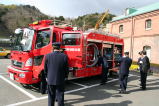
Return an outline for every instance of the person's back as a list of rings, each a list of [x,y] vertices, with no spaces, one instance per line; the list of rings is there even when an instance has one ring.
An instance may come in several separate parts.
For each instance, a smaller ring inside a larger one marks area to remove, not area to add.
[[[102,69],[101,78],[101,85],[105,84],[107,82],[108,72],[108,66],[107,57],[105,55],[103,56],[100,55],[99,57],[98,64],[101,65],[102,65]]]
[[[51,53],[46,56],[47,64],[48,72],[47,76],[48,80],[48,84],[51,85],[57,85],[64,84],[64,80],[67,73],[66,74],[67,68],[66,70],[67,66],[67,56],[63,53],[62,53],[59,51],[55,51]]]
[[[145,57],[142,59],[143,65],[142,63],[142,68],[143,72],[147,72],[150,68],[150,64],[149,59],[147,56],[143,56]]]
[[[133,60],[129,58],[129,52],[125,52],[124,55],[125,53],[125,57],[121,58],[120,63],[119,78],[121,91],[120,89],[119,93],[126,93],[127,83],[129,73],[129,69],[131,65],[132,61]]]
[[[60,42],[57,42],[53,43],[54,52],[51,53],[46,55],[45,60],[45,72],[44,70],[46,77],[47,75],[48,91],[48,106],[54,106],[55,100],[55,96],[58,102],[58,106],[64,106],[64,85],[65,79],[68,75],[69,71],[68,68],[68,64],[67,60],[68,62],[67,56],[63,53],[61,53],[60,47],[61,43]]]
[[[129,73],[129,69],[131,65],[132,61],[129,57],[124,57],[121,59],[120,68],[120,72],[119,73],[128,75]]]
[[[108,66],[107,57],[105,56],[103,56],[103,66],[104,68],[108,68]]]

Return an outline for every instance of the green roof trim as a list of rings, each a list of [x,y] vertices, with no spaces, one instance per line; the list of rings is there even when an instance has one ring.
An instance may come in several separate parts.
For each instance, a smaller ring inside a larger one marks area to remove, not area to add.
[[[133,8],[128,8],[127,11],[127,15],[123,15],[119,16],[113,18],[111,22],[117,21],[120,20],[134,16],[135,16],[146,13],[157,10],[159,10],[159,2],[154,4],[153,4],[140,8],[137,9]]]

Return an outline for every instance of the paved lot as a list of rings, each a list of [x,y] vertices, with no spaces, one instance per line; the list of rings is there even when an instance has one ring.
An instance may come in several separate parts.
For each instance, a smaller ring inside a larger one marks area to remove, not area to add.
[[[138,84],[139,86],[139,78],[138,73],[134,72],[131,72],[131,74],[129,78],[128,87],[128,94],[119,94],[118,92],[118,88],[119,88],[117,76],[109,77],[109,82],[105,85],[99,85],[100,80],[100,76],[87,78],[73,80],[69,81],[66,83],[65,102],[66,106],[158,106],[159,102],[158,97],[159,99],[159,77],[152,76],[148,76],[147,86],[147,90],[145,91],[140,90]],[[32,87],[29,89],[27,89],[23,87],[18,83],[14,81],[10,80],[7,74],[7,67],[10,63],[9,59],[0,58],[0,106],[47,106],[47,95],[41,95],[38,91],[36,87]]]

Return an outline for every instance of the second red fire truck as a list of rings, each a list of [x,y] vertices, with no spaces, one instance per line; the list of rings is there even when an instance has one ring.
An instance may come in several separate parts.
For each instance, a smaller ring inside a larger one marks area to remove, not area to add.
[[[60,46],[64,49],[64,53],[68,55],[69,61],[69,79],[74,78],[88,77],[91,76],[100,75],[102,70],[101,66],[97,65],[98,57],[99,54],[106,54],[108,58],[109,67],[110,71],[117,71],[118,63],[119,58],[122,56],[123,52],[124,43],[122,39],[116,36],[106,35],[91,32],[73,31],[73,28],[69,27],[60,27],[52,25],[52,21],[50,20],[43,20],[33,24],[30,24],[28,28],[18,29],[15,30],[15,34],[12,40],[14,42],[13,46],[13,50],[11,52],[11,66],[8,67],[8,70],[10,78],[11,79],[23,84],[30,84],[37,83],[41,81],[41,74],[44,69],[44,61],[45,55],[51,52],[52,52],[52,43],[55,42],[61,42],[63,46]]]

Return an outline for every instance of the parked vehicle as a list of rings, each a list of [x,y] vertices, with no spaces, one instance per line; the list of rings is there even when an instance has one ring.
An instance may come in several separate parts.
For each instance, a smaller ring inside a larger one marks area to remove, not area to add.
[[[11,53],[11,62],[12,64],[8,68],[9,75],[12,80],[15,80],[23,84],[30,84],[37,83],[41,81],[42,72],[44,69],[44,61],[45,55],[51,52],[52,52],[52,43],[55,42],[61,42],[62,44],[61,48],[65,49],[64,53],[68,55],[69,63],[69,79],[76,78],[87,77],[91,76],[100,75],[102,71],[101,66],[97,65],[98,60],[98,56],[100,52],[103,56],[103,54],[106,54],[109,58],[108,63],[109,61],[109,65],[110,71],[117,71],[118,69],[118,62],[119,58],[123,55],[123,50],[124,44],[123,39],[120,38],[115,36],[98,34],[99,33],[87,33],[80,31],[73,31],[73,28],[69,27],[61,27],[52,25],[52,21],[50,20],[43,20],[33,24],[29,24],[29,28],[18,29],[15,31],[16,35],[12,38],[13,43],[13,49]]]
[[[6,58],[10,58],[10,50],[7,50],[1,47],[0,48],[0,56],[2,56]]]

